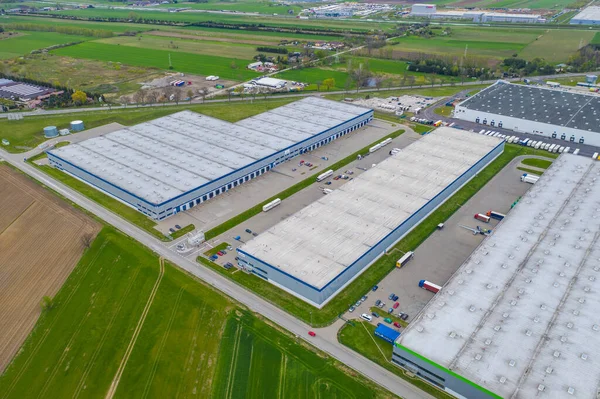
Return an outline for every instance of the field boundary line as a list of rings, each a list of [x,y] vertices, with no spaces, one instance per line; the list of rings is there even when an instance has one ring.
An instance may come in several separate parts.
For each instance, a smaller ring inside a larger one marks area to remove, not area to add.
[[[71,336],[64,349],[63,352],[55,365],[49,377],[46,381],[41,391],[38,395],[38,397],[42,398],[46,397],[46,391],[48,390],[58,371],[69,354],[71,346],[81,331],[82,327],[92,314],[91,308],[93,308],[96,300],[95,294],[100,292],[105,286],[116,267],[113,267],[105,278],[103,278],[102,283],[94,293],[93,299],[90,301],[85,315],[79,322],[76,329]],[[112,262],[115,263],[121,258],[119,254],[116,259]]]
[[[282,361],[280,367],[280,376],[278,398],[284,398],[285,386],[286,380],[287,358],[287,356],[285,352],[281,352],[282,357]]]
[[[125,368],[141,330],[158,289],[164,275],[164,260],[161,256],[159,259],[160,271],[154,286],[134,331],[134,333],[131,339],[124,355],[107,393],[104,399],[112,399],[115,393]]]
[[[160,358],[164,349],[169,334],[175,319],[176,313],[177,315],[177,310],[184,292],[185,292],[185,286],[180,288],[175,304],[171,313],[167,327],[160,342],[157,354],[151,369],[150,374],[147,381],[142,394],[142,398],[146,398],[150,391],[150,387],[157,370]]]
[[[235,369],[237,365],[238,352],[238,348],[241,335],[241,323],[238,323],[236,327],[236,335],[234,343],[233,352],[233,359],[231,359],[230,368],[228,375],[226,395],[224,396],[227,398],[231,398],[232,392],[231,394],[232,386],[232,377],[234,380],[234,376]]]
[[[85,385],[85,382],[99,354],[114,323],[122,308],[126,298],[127,298],[139,274],[141,267],[138,266],[135,273],[132,278],[124,294],[121,298],[119,302],[118,306],[112,316],[103,334],[101,339],[96,348],[87,366],[86,367],[78,385],[73,395],[73,398],[77,398],[80,394]]]
[[[15,223],[16,223],[21,216],[34,205],[37,201],[38,200],[34,199],[33,200],[20,214],[15,217],[13,221],[9,224],[1,231],[0,232],[0,236],[7,230]]]
[[[21,378],[29,366],[31,362],[43,344],[66,307],[64,305],[68,304],[79,288],[81,284],[99,257],[103,249],[110,240],[105,240],[102,244],[95,256],[88,265],[80,279],[70,292],[55,318],[51,324],[45,331],[40,340],[30,354],[24,365],[11,384],[3,397],[7,398],[14,389]]]
[[[371,335],[366,327],[363,323],[360,323],[367,333],[367,334],[371,339],[382,355],[383,359],[386,361],[388,360],[380,347],[374,339],[372,335]]]
[[[202,316],[206,308],[206,302],[203,302],[203,306],[196,315],[195,320],[196,327],[195,327],[193,336],[192,337],[184,365],[184,370],[191,367],[191,362],[194,351],[197,341],[198,335],[200,328],[203,324],[203,320]],[[178,387],[175,397],[180,399],[181,395],[181,390],[184,383],[185,373],[181,373],[180,381]]]

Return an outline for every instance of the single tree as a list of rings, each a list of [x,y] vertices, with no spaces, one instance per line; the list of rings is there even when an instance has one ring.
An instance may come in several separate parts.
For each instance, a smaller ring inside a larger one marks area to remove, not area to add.
[[[87,96],[83,91],[77,90],[71,96],[72,99],[75,104],[79,105],[83,104],[87,102]]]
[[[53,299],[49,296],[43,296],[40,305],[42,309],[42,311],[48,311],[55,307],[53,306],[55,305]]]
[[[323,81],[323,85],[325,86],[327,90],[329,90],[334,87],[335,87],[335,80],[332,78],[328,78]]]
[[[203,104],[205,101],[205,99],[209,92],[208,88],[204,87],[201,87],[198,91],[200,96],[201,96]]]
[[[85,248],[90,248],[94,238],[93,234],[89,233],[87,233],[83,235],[82,234],[81,241]]]
[[[186,93],[190,103],[191,105],[192,98],[194,94],[192,89],[188,89]]]

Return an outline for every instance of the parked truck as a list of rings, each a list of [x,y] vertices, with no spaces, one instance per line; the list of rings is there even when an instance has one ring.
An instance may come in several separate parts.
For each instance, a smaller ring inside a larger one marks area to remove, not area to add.
[[[426,280],[420,280],[419,283],[419,287],[434,293],[438,293],[441,288],[442,287],[438,285],[430,282]]]
[[[474,216],[475,220],[476,219],[486,223],[489,223],[490,219],[490,217],[480,213],[476,214]]]
[[[539,176],[531,174],[526,173],[521,176],[521,181],[524,182],[532,184],[534,184],[539,180]]]
[[[486,213],[486,217],[487,216],[497,220],[503,220],[505,217],[505,215],[499,212],[493,211],[491,210]]]

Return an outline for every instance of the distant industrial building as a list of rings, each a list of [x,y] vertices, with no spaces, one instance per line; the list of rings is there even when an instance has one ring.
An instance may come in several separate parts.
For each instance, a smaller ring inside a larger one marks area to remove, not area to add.
[[[558,90],[536,86],[513,84],[503,81],[499,81],[493,85],[470,97],[455,107],[454,117],[492,127],[496,126],[500,128],[547,137],[557,138],[570,142],[600,146],[600,96],[591,93],[582,94],[564,90]]]
[[[366,125],[373,117],[373,111],[369,109],[314,97],[309,97],[237,122],[231,123],[188,111],[184,111],[74,144],[48,151],[48,157],[51,165],[75,176],[156,220],[160,220],[209,200],[264,173],[296,156],[311,151]]]
[[[398,153],[386,159],[342,186],[279,223],[238,249],[238,262],[241,267],[278,286],[312,305],[320,308],[365,270],[384,253],[488,164],[503,152],[504,144],[502,140],[442,126]]]
[[[570,24],[579,25],[600,25],[600,6],[591,6],[585,8],[579,13],[570,20]]]
[[[553,399],[576,398],[597,398],[600,378],[600,249],[600,209],[598,201],[600,197],[600,162],[590,159],[563,153],[520,200],[490,236],[486,238],[394,343],[392,361],[458,398],[544,398]]]
[[[436,5],[430,4],[412,4],[410,16],[417,17],[424,17],[432,19],[454,19],[469,20],[478,23],[500,22],[515,23],[545,23],[546,21],[541,15],[491,12],[467,10],[437,11]]]

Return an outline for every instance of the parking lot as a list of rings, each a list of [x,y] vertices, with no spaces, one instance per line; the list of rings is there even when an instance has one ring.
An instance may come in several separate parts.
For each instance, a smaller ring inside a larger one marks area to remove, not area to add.
[[[406,127],[375,119],[368,125],[311,152],[295,158],[283,164],[279,165],[270,172],[232,189],[205,203],[199,205],[187,211],[179,213],[163,221],[158,222],[156,228],[164,233],[168,233],[170,228],[176,225],[184,226],[194,224],[196,229],[206,231],[222,223],[277,194],[295,184],[355,152],[388,135],[397,130]],[[301,159],[312,166],[298,165]]]
[[[346,313],[346,318],[358,318],[363,313],[371,314],[370,309],[378,299],[385,303],[378,313],[382,318],[386,317],[388,310],[395,303],[387,298],[392,293],[397,294],[399,306],[394,311],[394,316],[401,312],[408,314],[408,322],[422,310],[434,294],[418,286],[419,281],[424,279],[441,286],[445,284],[453,274],[486,237],[480,234],[474,235],[472,231],[465,229],[461,225],[473,228],[477,226],[492,229],[499,223],[492,218],[488,224],[473,218],[476,213],[485,213],[491,209],[505,214],[509,212],[511,204],[532,186],[519,180],[523,172],[516,169],[523,157],[517,157],[499,173],[482,189],[469,200],[453,215],[447,220],[440,220],[444,225],[443,229],[436,231],[414,251],[414,256],[402,269],[395,269],[380,282],[377,291],[367,293],[369,298],[351,313]],[[381,322],[381,319],[373,318],[373,323]],[[404,255],[398,251],[398,258]]]
[[[227,242],[236,248],[245,242],[253,238],[253,234],[246,232],[246,229],[258,234],[266,230],[282,220],[324,196],[323,187],[334,190],[362,173],[371,166],[389,157],[389,151],[393,148],[403,148],[422,137],[408,129],[405,133],[392,140],[392,143],[380,150],[360,160],[353,161],[340,171],[331,177],[321,182],[316,182],[283,201],[280,205],[267,212],[262,212],[201,246],[197,250],[190,252],[187,256],[194,259],[198,255],[223,242]],[[216,263],[223,265],[228,262],[235,264],[235,250],[217,259]],[[353,171],[348,180],[341,179],[335,180],[332,178],[346,171]],[[298,161],[285,167],[298,167]],[[235,236],[240,236],[240,241],[233,240]],[[172,247],[176,246],[179,241],[173,242]],[[331,185],[325,185],[329,181]]]

